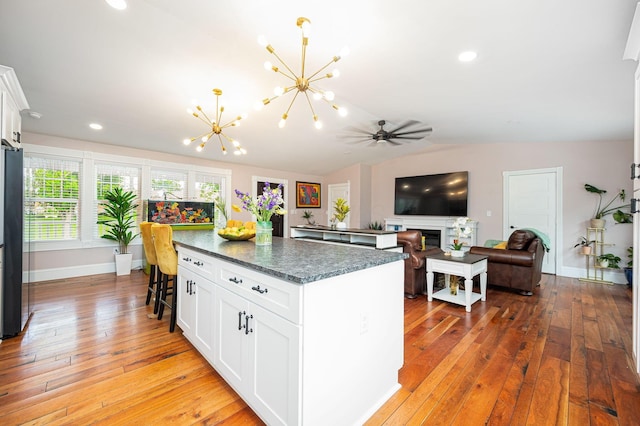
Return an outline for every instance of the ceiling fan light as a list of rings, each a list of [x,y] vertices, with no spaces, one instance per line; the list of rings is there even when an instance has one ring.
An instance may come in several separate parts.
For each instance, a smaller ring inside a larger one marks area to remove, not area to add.
[[[477,57],[477,52],[473,51],[466,51],[459,54],[458,59],[461,62],[470,62],[476,59]]]
[[[106,0],[107,3],[113,8],[117,10],[123,10],[127,8],[127,5],[125,0]]]

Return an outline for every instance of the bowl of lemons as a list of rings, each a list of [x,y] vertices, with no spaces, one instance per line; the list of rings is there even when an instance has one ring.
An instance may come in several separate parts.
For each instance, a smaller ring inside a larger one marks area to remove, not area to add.
[[[255,227],[255,222],[246,222],[229,220],[226,227],[222,229],[218,230],[218,235],[227,240],[232,241],[245,241],[255,237],[256,232]]]

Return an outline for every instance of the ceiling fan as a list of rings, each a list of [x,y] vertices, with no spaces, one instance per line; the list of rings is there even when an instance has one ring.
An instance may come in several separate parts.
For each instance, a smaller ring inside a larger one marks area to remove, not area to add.
[[[342,135],[342,137],[349,138],[357,137],[361,139],[349,143],[356,143],[370,141],[370,146],[374,146],[379,144],[388,143],[395,145],[400,145],[403,141],[418,140],[423,139],[426,135],[432,131],[432,127],[423,127],[415,129],[409,129],[409,127],[421,124],[418,120],[409,120],[392,130],[388,131],[384,129],[386,122],[385,120],[380,120],[376,123],[380,126],[378,130],[373,132],[351,127],[347,129],[356,133]]]

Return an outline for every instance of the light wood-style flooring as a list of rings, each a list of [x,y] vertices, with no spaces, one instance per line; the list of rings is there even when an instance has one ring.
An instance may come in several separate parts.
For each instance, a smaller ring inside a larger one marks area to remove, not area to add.
[[[610,286],[545,275],[536,295],[529,297],[490,288],[486,302],[477,302],[468,314],[463,307],[436,301],[428,303],[424,297],[405,301],[405,364],[399,375],[402,388],[368,421],[366,425],[415,425],[419,424],[494,425],[640,425],[640,383],[633,369],[631,357],[631,290],[624,286]],[[174,334],[168,332],[168,314],[160,321],[147,317],[153,308],[145,305],[147,275],[135,270],[129,278],[109,274],[39,283],[34,286],[35,310],[25,334],[0,342],[0,425],[106,424],[169,425],[210,424],[243,425],[262,424],[259,419],[182,336],[178,328]],[[358,395],[345,395],[346,402]]]

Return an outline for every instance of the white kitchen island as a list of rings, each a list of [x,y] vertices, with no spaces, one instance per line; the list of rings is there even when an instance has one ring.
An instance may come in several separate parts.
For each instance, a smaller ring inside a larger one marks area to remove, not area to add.
[[[254,242],[227,242],[210,231],[176,231],[173,238],[179,253],[178,286],[178,325],[189,340],[260,417],[269,425],[355,425],[364,423],[398,388],[398,370],[403,366],[404,254],[275,238],[272,246],[255,246]]]

